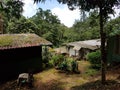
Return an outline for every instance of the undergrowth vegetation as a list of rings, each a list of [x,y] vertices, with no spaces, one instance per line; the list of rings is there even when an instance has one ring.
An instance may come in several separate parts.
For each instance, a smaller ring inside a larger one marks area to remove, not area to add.
[[[77,61],[72,58],[67,57],[63,55],[55,54],[57,55],[53,55],[49,61],[49,66],[51,67],[55,67],[56,69],[70,72],[78,72],[78,65]]]
[[[95,69],[98,69],[98,71],[101,67],[101,57],[100,59],[101,55],[101,53],[98,49],[98,51],[92,52],[88,54],[87,55],[87,60],[91,63],[91,67]]]
[[[69,72],[80,73],[81,71],[79,69],[78,62],[80,61],[75,60],[75,59],[64,55],[52,53],[45,47],[43,47],[43,51],[42,55],[43,55],[42,59],[43,63],[43,69],[56,68],[57,70],[66,71],[64,72]],[[96,74],[96,72],[100,69],[101,65],[100,58],[100,51],[96,51],[96,52],[89,53],[87,56],[88,62],[90,62],[90,65],[88,65],[86,70],[85,73],[87,76],[91,75]]]

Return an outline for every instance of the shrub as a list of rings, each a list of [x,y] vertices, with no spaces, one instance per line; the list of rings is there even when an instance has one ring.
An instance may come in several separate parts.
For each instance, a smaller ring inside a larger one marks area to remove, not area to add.
[[[66,71],[68,71],[68,64],[67,60],[65,60],[59,64],[58,65],[58,69]]]
[[[76,60],[73,60],[71,63],[72,72],[78,72],[78,64]]]
[[[59,64],[58,65],[58,69],[70,72],[74,72],[74,73],[78,72],[78,65],[77,61],[72,58],[64,58],[64,60]]]
[[[47,67],[49,67],[49,61],[51,58],[51,53],[50,53],[48,48],[46,46],[42,48],[42,62],[43,66],[42,64],[43,68],[43,69]]]
[[[49,66],[52,67],[56,67],[56,69],[63,70],[64,71],[77,72],[78,70],[78,63],[72,58],[68,58],[63,55],[56,54],[55,56],[54,54],[49,62]]]
[[[64,60],[64,56],[62,55],[53,55],[49,61],[49,66],[54,67],[52,66],[57,66],[59,64]]]
[[[100,59],[101,55],[101,53],[98,49],[98,51],[89,53],[88,55],[87,53],[87,60],[89,60],[92,66],[92,68],[96,69],[100,69],[101,65],[101,57]]]

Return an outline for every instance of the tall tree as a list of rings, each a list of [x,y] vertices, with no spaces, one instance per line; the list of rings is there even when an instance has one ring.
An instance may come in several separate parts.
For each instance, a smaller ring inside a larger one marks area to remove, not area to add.
[[[21,17],[19,16],[21,16],[23,11],[23,7],[24,3],[20,0],[0,0],[0,15],[1,21],[0,19],[1,26],[0,30],[1,28],[2,32],[3,33],[7,32],[6,31],[3,26],[6,26],[7,25],[7,21],[9,21],[12,17],[19,18]]]
[[[39,35],[43,37],[52,42],[54,46],[58,46],[62,43],[62,39],[63,37],[62,36],[63,32],[61,32],[65,30],[62,29],[62,26],[60,22],[60,21],[57,16],[53,15],[51,11],[49,10],[42,10],[42,8],[38,8],[37,13],[32,17],[29,19],[32,21],[38,26],[39,30],[38,36]]]
[[[96,11],[92,11],[94,12],[91,12],[87,18],[83,21],[79,20],[76,20],[74,24],[73,25],[72,29],[68,31],[72,31],[72,33],[73,31],[72,36],[69,36],[74,39],[76,39],[73,41],[77,40],[75,41],[82,40],[93,39],[100,38],[99,31],[99,19],[98,12]],[[73,34],[74,32],[74,36]]]
[[[39,30],[36,24],[31,21],[32,20],[27,19],[23,16],[22,15],[20,19],[19,17],[19,20],[13,17],[14,18],[10,18],[12,19],[8,22],[8,25],[6,29],[6,33],[32,33],[39,34]]]
[[[104,24],[106,21],[108,17],[108,14],[115,12],[114,11],[113,7],[116,6],[120,5],[120,0],[57,0],[58,2],[63,4],[67,4],[69,9],[73,10],[77,7],[79,7],[79,9],[86,11],[90,11],[92,9],[99,8],[99,13],[100,19],[99,17],[100,24],[99,22],[100,28],[101,44],[101,55],[102,71],[102,75],[101,80],[102,78],[102,83],[103,85],[106,81],[106,62],[107,62],[106,58],[106,54],[105,51],[106,53],[105,46],[105,38],[106,38],[105,36],[106,34],[104,30],[103,31]],[[38,2],[44,1],[46,0],[35,0],[33,1]]]
[[[6,14],[8,18],[13,17],[20,18],[20,16],[21,16],[23,11],[23,7],[24,3],[20,0],[0,0],[0,12],[5,12],[5,14]]]

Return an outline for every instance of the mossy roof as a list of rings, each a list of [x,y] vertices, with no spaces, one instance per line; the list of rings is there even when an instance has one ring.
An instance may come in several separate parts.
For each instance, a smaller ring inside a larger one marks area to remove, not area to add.
[[[29,47],[35,46],[46,45],[52,45],[52,43],[43,38],[42,38],[35,34],[1,34],[0,37],[0,49],[7,49],[14,48]]]

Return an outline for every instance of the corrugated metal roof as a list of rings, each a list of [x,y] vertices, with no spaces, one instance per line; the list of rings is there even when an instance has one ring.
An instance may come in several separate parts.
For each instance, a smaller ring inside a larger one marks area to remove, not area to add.
[[[73,46],[73,49],[76,50],[80,50],[82,48],[87,48],[93,50],[100,48],[101,44],[101,40],[99,39],[94,39],[92,40],[88,40],[84,41],[72,42],[65,45],[69,46]]]
[[[76,50],[80,50],[82,47],[78,45],[75,45],[73,49]]]
[[[35,46],[46,45],[52,45],[52,43],[43,38],[42,38],[35,34],[1,34],[0,37],[0,49],[9,49],[14,48],[29,47]]]

